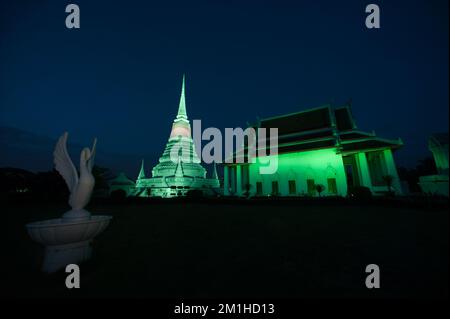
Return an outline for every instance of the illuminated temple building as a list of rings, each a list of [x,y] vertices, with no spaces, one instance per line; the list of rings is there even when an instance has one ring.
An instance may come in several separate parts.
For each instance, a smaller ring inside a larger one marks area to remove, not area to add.
[[[224,194],[240,196],[245,194],[253,196],[268,196],[272,195],[287,196],[346,196],[348,192],[360,186],[368,188],[374,195],[389,192],[401,193],[400,182],[392,153],[403,145],[402,140],[392,140],[378,137],[374,132],[370,133],[358,129],[354,119],[349,105],[336,108],[327,105],[320,107],[291,114],[262,119],[249,127],[258,128],[278,128],[278,170],[273,174],[260,174],[261,160],[257,157],[254,162],[246,159],[244,163],[227,163],[224,167]],[[318,185],[322,185],[322,193],[318,194]],[[236,152],[233,156],[236,162]]]
[[[205,195],[211,195],[217,193],[220,187],[215,165],[210,179],[206,177],[206,171],[202,166],[196,153],[194,143],[191,134],[191,129],[186,110],[185,93],[185,80],[183,75],[182,87],[177,116],[173,122],[170,136],[163,153],[159,159],[159,163],[153,168],[151,178],[146,177],[143,162],[136,182],[134,191],[131,195],[145,197],[149,196],[169,198],[187,195],[189,191],[194,191],[201,192]]]

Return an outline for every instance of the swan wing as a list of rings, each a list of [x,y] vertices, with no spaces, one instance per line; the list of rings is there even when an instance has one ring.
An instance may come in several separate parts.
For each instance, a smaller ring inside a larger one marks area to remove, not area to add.
[[[68,187],[71,194],[78,183],[78,173],[68,153],[67,148],[67,140],[68,134],[66,131],[58,140],[53,154],[54,156],[54,162],[56,170],[58,171],[65,181]]]
[[[93,144],[90,154],[90,156],[87,165],[89,172],[92,172],[92,169],[94,165],[94,163],[96,152],[96,146],[97,140],[95,137]]]

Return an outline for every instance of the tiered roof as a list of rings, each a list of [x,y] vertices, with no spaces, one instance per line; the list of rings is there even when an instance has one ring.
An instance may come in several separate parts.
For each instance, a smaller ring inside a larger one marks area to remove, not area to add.
[[[397,149],[403,145],[402,140],[391,140],[378,137],[374,132],[371,133],[358,130],[358,129],[352,114],[350,105],[334,108],[330,105],[324,105],[324,106],[289,114],[262,119],[251,125],[257,132],[257,128],[266,128],[266,149],[269,145],[268,136],[269,138],[270,128],[278,128],[278,154],[329,148],[335,148],[342,153],[349,153],[357,151],[385,148]],[[241,156],[240,154],[245,153],[244,158],[247,154],[246,148],[244,152],[240,151],[237,156],[233,155],[234,159]],[[258,136],[259,139],[264,137]]]

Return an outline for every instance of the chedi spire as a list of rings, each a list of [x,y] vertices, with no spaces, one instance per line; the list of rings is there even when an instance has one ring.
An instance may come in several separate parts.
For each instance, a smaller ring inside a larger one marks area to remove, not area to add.
[[[178,112],[176,117],[173,123],[171,132],[169,140],[170,139],[181,137],[191,138],[191,129],[190,124],[187,117],[186,105],[185,96],[185,75],[183,75],[182,84],[181,94],[179,104]]]

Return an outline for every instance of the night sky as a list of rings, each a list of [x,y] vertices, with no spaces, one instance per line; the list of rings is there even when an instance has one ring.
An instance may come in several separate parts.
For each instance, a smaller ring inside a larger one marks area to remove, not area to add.
[[[155,156],[161,155],[177,111],[182,74],[186,72],[186,97],[189,120],[202,119],[204,127],[245,127],[247,121],[315,107],[329,103],[340,105],[352,99],[353,113],[360,130],[373,131],[385,138],[402,138],[405,145],[396,155],[398,165],[414,166],[417,160],[431,155],[427,148],[427,139],[432,132],[448,131],[449,86],[448,1],[378,1],[216,1],[57,1],[0,1],[0,125],[14,127],[55,138],[67,129],[75,142],[90,145],[93,136],[97,136],[101,147],[107,151]],[[365,28],[365,6],[370,3],[379,4],[381,11],[381,30]],[[81,29],[66,29],[65,24],[65,6],[70,3],[79,4],[81,12]]]

